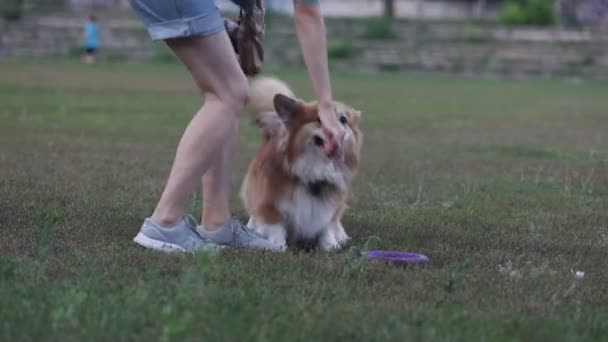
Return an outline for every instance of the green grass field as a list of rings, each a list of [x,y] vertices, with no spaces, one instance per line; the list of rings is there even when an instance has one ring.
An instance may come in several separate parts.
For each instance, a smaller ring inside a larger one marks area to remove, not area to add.
[[[355,182],[352,205],[344,223],[353,239],[343,252],[328,254],[292,249],[283,255],[230,249],[217,255],[164,256],[135,246],[131,240],[145,217],[150,214],[163,187],[179,136],[201,101],[184,69],[176,65],[99,65],[91,67],[68,62],[2,62],[0,72],[0,340],[220,340],[224,341],[325,340],[483,340],[570,341],[606,339],[608,328],[608,84],[556,81],[512,81],[455,77],[337,74],[333,78],[336,98],[363,110],[365,141],[362,170]],[[373,248],[417,251],[430,256],[431,264],[423,268],[404,268],[365,262],[360,252]],[[258,143],[258,133],[243,119],[233,193],[234,214],[246,218],[237,196],[240,181]],[[290,82],[302,98],[312,95],[304,71],[276,71],[276,75]],[[199,217],[200,193],[191,200],[190,211]],[[584,279],[575,280],[574,271],[585,271]]]

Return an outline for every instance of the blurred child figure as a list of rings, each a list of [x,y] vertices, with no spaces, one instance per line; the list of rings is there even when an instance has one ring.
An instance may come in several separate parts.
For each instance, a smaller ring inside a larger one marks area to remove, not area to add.
[[[91,15],[88,21],[84,27],[84,35],[85,45],[84,43],[85,50],[84,63],[91,64],[95,62],[95,54],[99,47],[99,31],[95,16]]]

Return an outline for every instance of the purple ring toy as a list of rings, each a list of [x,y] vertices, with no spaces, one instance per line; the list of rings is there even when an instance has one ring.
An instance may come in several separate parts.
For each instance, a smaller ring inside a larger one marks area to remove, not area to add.
[[[397,264],[416,264],[420,265],[428,263],[429,259],[424,255],[415,253],[394,251],[370,251],[366,253],[368,258],[374,260],[389,262]]]

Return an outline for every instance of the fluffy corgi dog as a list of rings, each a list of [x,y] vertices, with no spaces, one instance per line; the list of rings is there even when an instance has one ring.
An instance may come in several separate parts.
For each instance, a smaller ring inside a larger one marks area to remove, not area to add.
[[[358,169],[363,136],[359,128],[361,113],[341,103],[335,103],[338,119],[345,129],[344,143],[338,152],[326,149],[327,136],[321,126],[316,103],[298,100],[286,84],[274,78],[261,78],[251,82],[249,110],[262,132],[262,141],[256,156],[250,165],[242,185],[241,194],[244,205],[250,216],[248,226],[271,241],[286,248],[287,244],[314,241],[320,250],[329,251],[341,247],[349,238],[341,222],[350,190],[351,182]]]

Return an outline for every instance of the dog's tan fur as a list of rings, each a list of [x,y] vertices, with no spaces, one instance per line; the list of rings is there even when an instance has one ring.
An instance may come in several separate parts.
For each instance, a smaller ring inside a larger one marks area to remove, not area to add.
[[[249,226],[273,242],[286,246],[287,241],[318,239],[318,247],[327,251],[340,247],[348,240],[341,221],[350,192],[350,185],[359,165],[362,137],[359,125],[361,113],[341,103],[335,102],[338,117],[345,117],[346,140],[342,147],[343,161],[337,162],[323,153],[313,139],[326,141],[319,119],[316,102],[305,102],[293,99],[293,92],[281,81],[271,78],[262,78],[251,83],[250,111],[255,121],[262,131],[262,143],[244,178],[241,195],[250,217]]]

